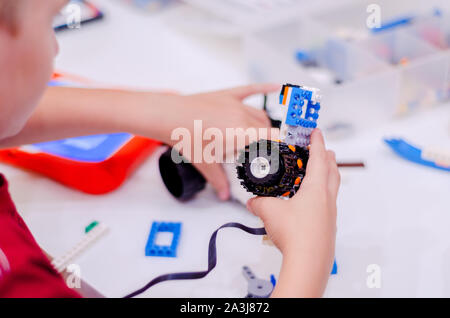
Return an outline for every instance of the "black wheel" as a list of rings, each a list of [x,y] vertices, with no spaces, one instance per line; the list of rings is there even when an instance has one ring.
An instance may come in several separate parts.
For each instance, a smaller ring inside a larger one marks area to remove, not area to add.
[[[309,154],[307,149],[297,146],[293,146],[278,142],[265,140],[261,140],[247,146],[241,154],[240,153],[237,169],[238,178],[242,180],[241,183],[246,190],[258,196],[264,196],[279,197],[277,196],[291,197],[295,194],[299,187],[304,176]]]

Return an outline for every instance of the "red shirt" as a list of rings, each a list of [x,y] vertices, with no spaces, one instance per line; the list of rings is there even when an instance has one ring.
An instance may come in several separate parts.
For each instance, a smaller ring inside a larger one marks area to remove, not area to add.
[[[34,239],[31,233],[22,219],[17,212],[8,191],[8,185],[6,180],[0,173],[0,298],[9,297],[80,297],[80,295],[73,290],[67,287],[62,277],[54,269]]]

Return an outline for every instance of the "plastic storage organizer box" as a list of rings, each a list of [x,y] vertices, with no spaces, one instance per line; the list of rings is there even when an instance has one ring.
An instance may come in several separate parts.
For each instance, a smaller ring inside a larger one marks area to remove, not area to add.
[[[336,10],[314,12],[280,24],[252,31],[245,37],[244,47],[251,80],[258,82],[301,82],[314,87],[320,87],[323,97],[322,102],[328,106],[320,115],[323,126],[346,123],[358,129],[378,124],[396,115],[409,113],[419,109],[423,109],[448,100],[450,87],[450,23],[449,2],[444,8],[436,6],[433,2],[409,1],[407,7],[403,0],[378,1],[381,9],[382,29],[372,30],[365,25],[368,17],[367,7],[370,2],[364,1],[354,1]],[[394,27],[382,28],[393,21],[403,21]]]

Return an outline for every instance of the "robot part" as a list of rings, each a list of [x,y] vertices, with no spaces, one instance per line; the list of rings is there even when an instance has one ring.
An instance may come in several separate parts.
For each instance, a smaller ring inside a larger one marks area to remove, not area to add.
[[[317,126],[318,112],[320,108],[320,97],[318,89],[287,84],[282,87],[279,99],[281,105],[287,106],[285,123],[281,126],[281,135],[284,140],[280,141],[273,141],[261,140],[246,147],[239,157],[237,169],[238,178],[241,179],[241,184],[247,191],[259,196],[284,197],[292,197],[299,188],[306,171],[309,154],[308,146],[310,142],[310,136],[313,130]]]
[[[237,167],[238,178],[242,180],[241,184],[247,191],[260,196],[278,197],[277,196],[291,197],[296,193],[305,174],[305,169],[309,156],[309,151],[305,148],[297,146],[288,145],[284,143],[265,140],[260,140],[258,142],[248,145],[240,156],[238,161],[243,163]]]
[[[410,144],[402,139],[397,139],[393,138],[391,139],[384,139],[385,143],[398,155],[405,159],[415,163],[434,168],[446,171],[450,171],[450,152],[445,153],[443,150],[437,151],[429,149],[421,149]]]
[[[297,145],[302,147],[306,147],[311,143],[309,138],[313,129],[317,126],[316,122],[319,116],[318,112],[320,109],[320,99],[319,90],[314,88],[301,87],[295,85],[288,84],[284,85],[280,94],[280,104],[288,107],[285,120],[286,128],[286,135],[285,142],[289,144]]]
[[[306,148],[310,143],[310,138],[309,138],[313,130],[313,128],[307,128],[287,125],[287,129],[286,133],[285,142],[288,144],[292,144],[300,146]]]
[[[177,150],[170,148],[162,154],[159,160],[159,169],[163,181],[170,193],[176,198],[181,201],[187,201],[191,199],[199,192],[204,189],[206,185],[206,181],[199,171],[191,164],[187,162],[175,163],[172,159],[172,152]]]
[[[181,229],[181,223],[163,222],[153,222],[151,229],[145,249],[145,255],[148,256],[171,257],[177,257],[177,250]],[[168,232],[173,234],[172,241],[170,245],[166,246],[157,245],[156,238],[159,232]]]
[[[107,226],[99,222],[98,224],[91,228],[85,235],[82,240],[81,240],[68,251],[63,255],[53,260],[51,264],[59,273],[63,272],[73,259],[84,251],[102,236],[106,234],[108,230]]]
[[[249,267],[245,266],[243,268],[243,274],[246,279],[248,283],[248,291],[247,298],[269,298],[274,288],[274,284],[270,281],[257,278],[253,273]]]

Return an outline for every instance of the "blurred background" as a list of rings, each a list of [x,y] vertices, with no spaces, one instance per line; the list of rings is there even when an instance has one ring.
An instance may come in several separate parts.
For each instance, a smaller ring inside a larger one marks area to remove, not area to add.
[[[101,22],[84,27],[78,32],[64,32],[59,35],[62,49],[56,65],[64,70],[83,74],[98,81],[137,87],[171,89],[186,93],[208,90],[255,82],[290,82],[320,88],[326,108],[321,111],[321,124],[326,125],[347,125],[357,129],[375,125],[396,116],[412,113],[446,101],[449,97],[449,57],[450,35],[449,2],[444,0],[420,1],[365,1],[361,0],[317,1],[290,0],[206,1],[199,0],[173,1],[140,0],[115,1],[91,1],[106,14]]]

